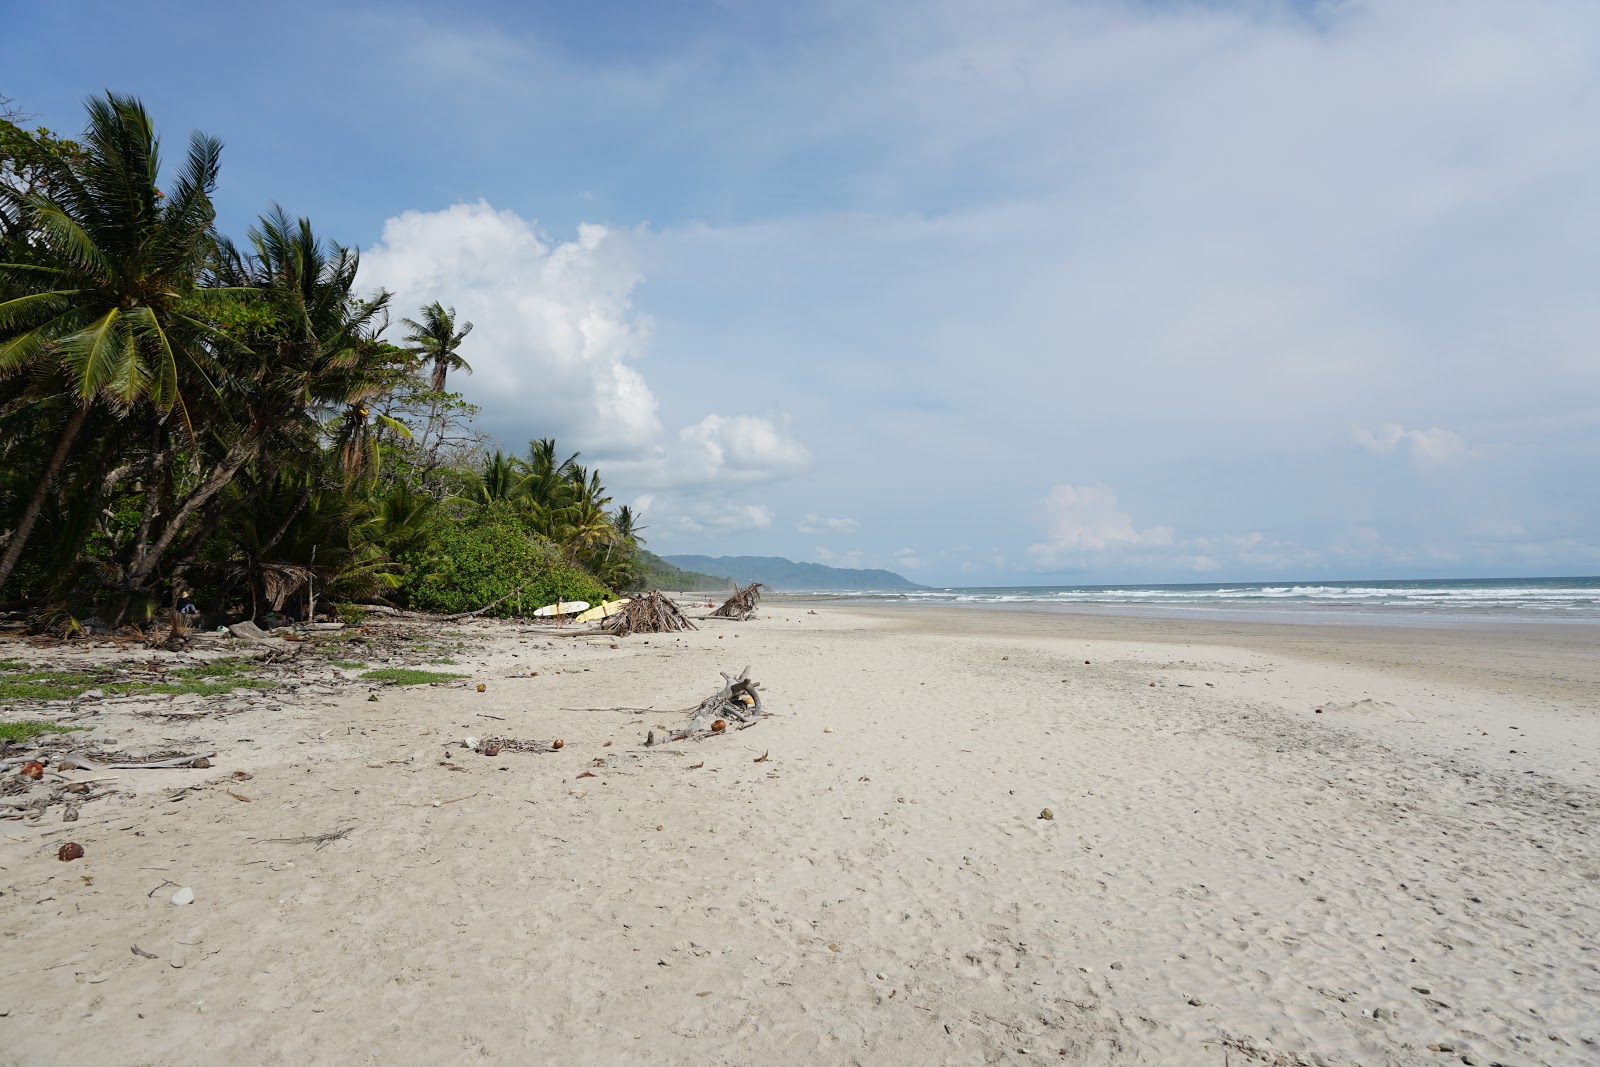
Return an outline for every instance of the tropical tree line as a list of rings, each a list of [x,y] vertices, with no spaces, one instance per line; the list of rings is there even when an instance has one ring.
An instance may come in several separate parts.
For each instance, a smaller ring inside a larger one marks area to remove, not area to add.
[[[8,114],[0,119],[0,604],[61,628],[93,615],[111,626],[142,625],[188,603],[233,615],[303,614],[313,601],[372,600],[436,610],[470,610],[525,586],[499,613],[536,606],[541,597],[592,598],[634,586],[644,573],[639,525],[628,506],[614,506],[598,473],[544,438],[519,457],[492,450],[471,424],[475,410],[449,384],[468,372],[471,325],[439,302],[397,318],[389,293],[357,289],[358,253],[273,205],[237,244],[217,231],[213,201],[223,146],[196,133],[172,174],[164,174],[157,130],[137,98],[109,93],[87,100],[87,128],[72,140]]]

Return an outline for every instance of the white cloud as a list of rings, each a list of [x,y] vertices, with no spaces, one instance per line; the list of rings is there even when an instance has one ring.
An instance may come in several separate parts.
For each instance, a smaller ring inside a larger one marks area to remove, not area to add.
[[[826,517],[813,513],[807,513],[803,520],[795,526],[798,532],[809,534],[852,534],[860,531],[861,525],[856,519]]]
[[[667,532],[697,536],[724,536],[768,529],[773,525],[773,514],[769,507],[758,504],[736,504],[692,507],[683,511],[663,513],[657,520],[657,528]]]
[[[906,569],[917,569],[923,566],[924,562],[916,549],[906,547],[895,550],[892,555],[893,566]]]
[[[1402,450],[1416,469],[1426,471],[1453,464],[1467,457],[1471,450],[1465,438],[1455,432],[1437,427],[1426,429],[1407,429],[1399,423],[1387,423],[1375,430],[1357,427],[1352,433],[1356,443],[1375,455],[1388,455]]]
[[[663,435],[657,398],[633,364],[645,355],[653,324],[633,307],[633,292],[643,277],[633,258],[638,233],[584,224],[573,241],[554,243],[514,211],[499,211],[482,201],[431,212],[408,211],[385,222],[381,243],[363,255],[361,284],[391,290],[395,316],[416,317],[419,307],[438,299],[475,327],[460,349],[474,373],[450,383],[482,408],[481,423],[505,446],[518,451],[529,438],[554,436],[563,450],[578,450],[601,471],[619,499],[630,497],[655,520],[655,537],[723,535],[769,529],[773,513],[765,506],[734,499],[751,486],[793,474],[809,463],[808,449],[790,433],[786,416],[708,414],[669,437]],[[397,343],[404,332],[396,325],[390,335]]]
[[[1070,485],[1056,485],[1044,501],[1047,518],[1047,540],[1030,546],[1027,553],[1037,563],[1047,566],[1062,564],[1086,553],[1100,552],[1109,548],[1148,545],[1169,545],[1172,540],[1172,530],[1167,527],[1157,527],[1142,531],[1136,529],[1130,516],[1119,507],[1115,493],[1104,487],[1077,487]]]
[[[697,423],[681,430],[677,436],[682,450],[675,464],[686,477],[698,480],[762,481],[797,470],[805,465],[809,458],[806,448],[766,417],[746,415],[724,416],[710,413]]]
[[[435,300],[456,308],[458,317],[476,326],[459,351],[473,367],[473,378],[452,381],[482,407],[484,423],[510,447],[519,448],[529,437],[553,436],[591,453],[624,453],[647,448],[660,433],[656,398],[632,363],[642,355],[651,330],[649,320],[633,311],[632,294],[640,279],[625,234],[598,225],[580,225],[576,240],[552,244],[515,211],[498,211],[482,201],[431,212],[408,211],[385,222],[380,243],[362,255],[361,284],[391,290],[396,317],[417,317],[419,308]],[[404,332],[396,325],[391,338],[398,343]]]

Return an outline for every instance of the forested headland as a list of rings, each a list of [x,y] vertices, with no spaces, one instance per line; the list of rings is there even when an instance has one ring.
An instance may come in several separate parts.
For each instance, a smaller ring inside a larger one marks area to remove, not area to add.
[[[600,474],[544,437],[516,455],[500,451],[473,424],[474,409],[452,385],[471,370],[471,325],[438,300],[423,308],[394,308],[388,293],[357,288],[358,253],[274,204],[237,240],[218,232],[212,200],[223,155],[220,141],[195,133],[180,157],[164,165],[156,127],[138,99],[109,93],[89,99],[83,134],[70,138],[28,123],[13,107],[0,122],[0,609],[22,613],[36,630],[70,634],[89,624],[115,629],[167,624],[180,607],[228,617],[304,617],[309,608],[370,601],[445,614],[474,610],[515,592],[490,614],[514,614],[557,599],[595,600],[639,586],[649,570],[635,514],[611,501]]]

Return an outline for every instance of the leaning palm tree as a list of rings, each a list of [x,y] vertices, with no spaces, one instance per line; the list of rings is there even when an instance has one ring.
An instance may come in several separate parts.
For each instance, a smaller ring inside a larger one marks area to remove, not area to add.
[[[473,369],[458,353],[459,346],[473,328],[472,322],[461,323],[458,331],[454,307],[445,308],[438,300],[422,309],[422,322],[402,318],[402,323],[411,330],[404,339],[413,345],[406,350],[432,364],[430,388],[435,393],[443,392],[449,371],[464,371],[470,375]]]
[[[0,588],[12,574],[41,511],[93,407],[102,403],[117,417],[146,402],[160,412],[183,408],[179,388],[181,366],[201,361],[206,327],[185,306],[210,247],[214,211],[209,197],[218,172],[220,141],[195,133],[185,163],[167,195],[158,188],[159,142],[149,115],[136,98],[111,93],[87,101],[88,119],[81,158],[71,164],[64,158],[46,161],[49,194],[2,189],[28,230],[15,262],[0,264],[0,378],[31,371],[49,393],[71,402],[54,447],[0,559]]]

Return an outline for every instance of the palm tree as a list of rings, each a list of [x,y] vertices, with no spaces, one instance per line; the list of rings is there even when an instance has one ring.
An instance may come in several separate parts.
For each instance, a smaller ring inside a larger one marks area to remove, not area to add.
[[[408,351],[432,363],[431,390],[436,393],[444,392],[448,372],[459,370],[471,374],[472,368],[458,353],[460,344],[473,328],[472,322],[463,323],[458,332],[454,307],[446,308],[438,300],[422,309],[423,322],[403,318],[401,322],[411,330],[404,339],[413,345]]]
[[[637,546],[643,542],[639,534],[648,527],[638,523],[638,517],[629,505],[622,505],[611,519],[618,543],[630,546]]]
[[[16,261],[0,264],[0,378],[32,370],[54,394],[70,399],[70,412],[0,560],[0,588],[9,578],[93,405],[104,403],[118,417],[146,401],[161,413],[183,405],[179,391],[180,365],[199,361],[207,328],[184,308],[210,247],[214,211],[209,197],[217,176],[221,142],[196,133],[190,140],[188,157],[168,196],[158,188],[159,142],[148,114],[136,98],[110,93],[86,102],[89,121],[81,158],[71,165],[65,157],[46,161],[48,194],[1,189],[26,223],[28,233]]]
[[[498,502],[510,502],[519,495],[524,479],[519,475],[517,462],[497,449],[490,457],[485,458],[483,470],[478,474],[478,491],[479,503],[486,507]]]
[[[153,582],[161,557],[172,550],[181,560],[196,551],[217,527],[229,502],[222,491],[252,463],[266,470],[319,467],[325,442],[330,445],[347,486],[367,472],[376,457],[372,422],[391,423],[384,415],[373,418],[367,402],[389,381],[394,350],[374,341],[389,294],[360,299],[352,293],[360,259],[355,251],[317,237],[307,219],[292,220],[276,205],[249,233],[251,255],[242,254],[228,242],[219,241],[211,279],[227,290],[252,294],[241,318],[215,352],[219,366],[213,417],[199,443],[206,457],[205,474],[162,508],[162,522],[128,548],[124,582],[131,593]],[[309,506],[322,487],[308,482],[301,491],[301,507]],[[258,488],[269,484],[268,478],[256,478]]]

